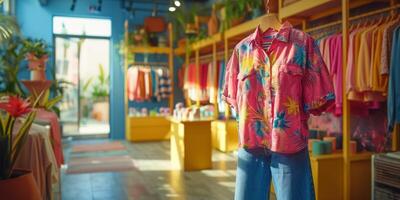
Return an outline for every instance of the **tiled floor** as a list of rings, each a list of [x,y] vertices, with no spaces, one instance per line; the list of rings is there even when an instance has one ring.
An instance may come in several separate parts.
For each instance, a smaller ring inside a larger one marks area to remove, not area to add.
[[[201,200],[220,200],[233,199],[234,191],[236,161],[234,154],[227,154],[216,151],[213,152],[213,169],[193,172],[184,172],[172,169],[170,166],[169,149],[169,141],[165,142],[137,143],[124,143],[127,147],[127,151],[120,152],[99,153],[95,153],[96,155],[117,154],[129,154],[133,159],[137,169],[131,171],[121,172],[88,173],[84,174],[65,174],[64,169],[62,173],[62,190],[61,195],[63,200],[90,200],[94,199],[115,200],[123,199],[148,200],[176,199]],[[89,153],[81,154],[74,154],[70,152],[72,144],[84,143],[91,142],[95,143],[105,141],[102,139],[92,140],[64,141],[66,160],[75,156],[87,156]]]

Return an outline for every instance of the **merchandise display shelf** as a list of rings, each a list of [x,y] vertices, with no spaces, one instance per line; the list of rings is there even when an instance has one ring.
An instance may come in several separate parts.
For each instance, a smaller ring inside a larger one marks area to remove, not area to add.
[[[142,46],[129,46],[129,52],[132,53],[141,53],[146,54],[144,53],[159,54],[170,54],[172,50],[171,49],[170,47],[160,47]]]
[[[171,123],[170,130],[171,134],[170,143],[171,141],[170,150],[171,162],[174,167],[185,171],[189,171],[207,169],[212,169],[212,157],[211,124],[211,120],[179,120],[172,118],[168,118]]]
[[[212,138],[213,149],[214,148],[223,152],[230,152],[238,149],[238,132],[237,121],[235,120],[215,120],[211,122]]]
[[[168,140],[170,137],[170,121],[166,117],[160,116],[156,116],[140,117],[128,116],[129,124],[129,130],[126,136],[127,140],[133,142],[149,141],[153,141]]]
[[[209,48],[211,53],[212,49],[212,46],[215,44],[221,43],[223,38],[221,33],[218,33],[214,35],[198,41],[193,43],[191,47],[194,50],[200,50],[208,48]]]

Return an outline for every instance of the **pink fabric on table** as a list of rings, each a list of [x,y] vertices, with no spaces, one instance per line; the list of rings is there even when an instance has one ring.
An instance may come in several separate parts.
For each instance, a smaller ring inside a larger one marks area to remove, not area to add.
[[[37,113],[36,118],[40,120],[49,122],[51,127],[51,133],[52,145],[57,162],[59,168],[63,163],[64,165],[64,159],[62,146],[61,137],[60,125],[58,117],[54,112],[50,112],[43,109],[39,109]]]
[[[52,168],[51,157],[49,157],[54,155],[49,155],[46,149],[45,139],[38,133],[34,134],[29,134],[27,141],[21,151],[17,160],[15,164],[15,169],[21,169],[28,170],[32,171],[33,176],[39,189],[40,194],[44,200],[51,199],[52,191],[52,184],[54,179],[52,176]]]

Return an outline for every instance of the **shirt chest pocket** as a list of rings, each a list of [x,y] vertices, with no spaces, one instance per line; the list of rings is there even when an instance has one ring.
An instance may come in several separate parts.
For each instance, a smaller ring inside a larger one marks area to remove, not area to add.
[[[300,67],[296,65],[290,64],[283,64],[282,66],[281,64],[278,73],[278,80],[279,90],[286,94],[295,94],[299,95],[301,93],[303,73],[303,69]]]

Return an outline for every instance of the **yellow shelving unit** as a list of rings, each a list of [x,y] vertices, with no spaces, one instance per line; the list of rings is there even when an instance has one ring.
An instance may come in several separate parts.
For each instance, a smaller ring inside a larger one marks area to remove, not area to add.
[[[129,116],[129,101],[128,96],[125,91],[125,105],[126,127],[126,140],[134,142],[146,141],[163,140],[168,140],[170,136],[169,129],[170,131],[170,124],[168,120],[164,117],[154,117],[156,116],[143,117]],[[127,75],[127,71],[130,64],[128,58],[128,54],[133,54],[133,61],[136,54],[163,54],[168,56],[168,60],[167,64],[169,69],[169,73],[173,76],[174,72],[174,65],[173,61],[174,55],[174,50],[172,46],[173,42],[172,28],[172,24],[168,24],[169,47],[162,47],[140,46],[133,46],[129,44],[129,24],[126,19],[124,26],[125,30],[124,38],[125,42],[124,57],[124,70]],[[174,78],[171,78],[171,94],[169,98],[169,107],[171,111],[173,110],[174,98]],[[127,88],[127,84],[125,80],[125,88]]]
[[[313,172],[314,183],[316,186],[316,191],[317,199],[371,199],[371,157],[372,153],[367,152],[354,154],[350,154],[350,141],[351,137],[350,126],[350,116],[349,103],[344,89],[343,91],[343,121],[342,125],[343,129],[343,152],[330,155],[319,156],[319,157],[310,156]],[[347,51],[349,28],[349,21],[354,20],[392,10],[399,7],[395,5],[393,0],[390,1],[391,5],[390,7],[350,17],[349,12],[350,9],[380,1],[374,0],[356,0],[352,1],[344,0],[339,1],[331,0],[300,0],[294,3],[284,7],[282,1],[284,0],[279,0],[279,15],[281,19],[290,19],[295,18],[303,21],[303,29],[308,32],[336,25],[342,24],[342,28],[343,42],[342,46],[343,50],[343,77],[346,77]],[[342,13],[342,20],[324,24],[318,27],[307,29],[305,21],[318,19],[338,13]],[[395,131],[393,141],[399,134]],[[343,85],[347,84],[343,78]],[[397,146],[392,150],[398,150]]]

